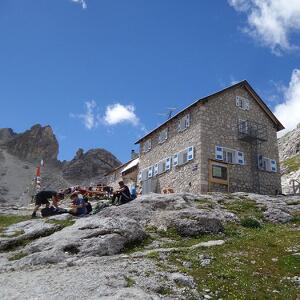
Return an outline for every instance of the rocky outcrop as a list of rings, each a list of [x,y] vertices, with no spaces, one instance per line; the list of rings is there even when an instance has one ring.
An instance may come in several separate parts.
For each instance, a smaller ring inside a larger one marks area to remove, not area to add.
[[[291,131],[287,133],[282,137],[278,139],[279,154],[280,160],[281,161],[285,160],[295,155],[300,152],[300,123],[299,123],[296,128]]]
[[[38,124],[31,127],[31,129],[17,135],[7,143],[7,148],[10,154],[14,155],[19,158],[23,160],[32,161],[38,161],[42,159],[45,161],[56,161],[58,153],[59,146],[56,138],[51,127],[49,126],[42,127],[42,126]]]
[[[14,138],[17,134],[10,128],[1,128],[0,131],[0,144],[5,144]]]
[[[49,189],[53,190],[62,189],[72,185],[83,185],[93,183],[103,182],[104,175],[121,164],[117,158],[109,152],[103,149],[94,149],[90,150],[85,153],[83,149],[79,149],[76,153],[75,157],[70,161],[60,162],[57,158],[59,147],[57,140],[50,126],[43,126],[36,124],[31,129],[19,134],[14,133],[12,129],[8,128],[0,129],[0,203],[15,204],[28,204],[31,198],[35,193],[32,182],[36,172],[36,168],[42,158],[45,163],[42,169],[42,189]]]
[[[289,132],[282,137],[278,139],[279,152],[281,172],[282,174],[281,180],[282,186],[282,190],[284,194],[290,194],[294,193],[292,184],[293,180],[298,180],[300,183],[300,122],[295,129]]]
[[[75,157],[71,161],[64,164],[63,169],[63,175],[66,179],[76,183],[77,184],[89,183],[92,181],[97,184],[97,181],[102,181],[106,173],[115,168],[121,165],[121,162],[112,154],[104,149],[92,149],[84,153],[83,149],[79,149],[76,153]]]

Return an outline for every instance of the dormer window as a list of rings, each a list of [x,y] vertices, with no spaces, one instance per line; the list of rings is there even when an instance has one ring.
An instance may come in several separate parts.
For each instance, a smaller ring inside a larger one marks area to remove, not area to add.
[[[159,133],[158,139],[158,143],[161,144],[165,142],[167,140],[168,136],[168,128],[167,128],[163,130]]]
[[[249,110],[250,106],[249,101],[249,99],[239,96],[236,96],[236,106],[244,110]]]
[[[179,120],[178,126],[177,130],[178,128],[178,132],[180,132],[186,130],[190,125],[190,114],[188,114],[186,115]]]
[[[151,139],[147,140],[144,142],[143,148],[142,152],[143,150],[143,153],[149,152],[151,149]]]

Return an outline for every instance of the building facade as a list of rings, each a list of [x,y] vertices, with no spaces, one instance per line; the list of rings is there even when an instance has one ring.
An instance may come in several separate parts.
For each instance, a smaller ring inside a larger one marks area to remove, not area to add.
[[[281,193],[281,186],[279,168],[279,159],[277,141],[277,131],[284,128],[266,105],[252,88],[247,81],[243,81],[230,87],[197,101],[137,141],[140,146],[140,156],[138,180],[142,186],[143,193],[156,192],[160,193],[165,188],[180,192],[205,193],[211,191],[223,191],[234,192],[241,191],[268,194]]]
[[[122,181],[128,186],[131,188],[132,186],[136,187],[137,183],[138,172],[139,162],[139,158],[135,158],[122,165],[117,168],[106,174],[106,184],[111,187],[112,187],[114,191],[119,189],[119,182]]]

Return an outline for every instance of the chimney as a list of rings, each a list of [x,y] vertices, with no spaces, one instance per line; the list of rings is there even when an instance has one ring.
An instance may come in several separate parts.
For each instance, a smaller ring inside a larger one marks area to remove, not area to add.
[[[131,150],[131,159],[136,159],[138,157],[138,153],[135,152],[135,150]]]

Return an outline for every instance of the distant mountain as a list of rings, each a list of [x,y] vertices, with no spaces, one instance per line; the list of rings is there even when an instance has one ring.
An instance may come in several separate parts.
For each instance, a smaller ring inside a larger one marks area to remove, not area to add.
[[[291,179],[295,179],[300,181],[300,122],[297,127],[280,138],[278,139],[279,153],[281,163],[282,183],[283,193],[289,194],[293,192],[291,184]]]
[[[31,196],[34,192],[32,188],[32,180],[35,175],[36,168],[42,158],[44,161],[44,167],[42,167],[42,188],[47,189],[54,189],[64,188],[76,184],[84,184],[97,183],[103,181],[105,174],[111,170],[122,164],[115,156],[105,149],[92,149],[84,153],[83,149],[78,150],[74,158],[70,161],[60,162],[57,157],[59,149],[59,145],[51,127],[37,124],[33,126],[28,130],[23,133],[16,134],[11,128],[4,128],[0,129],[0,203],[19,204],[27,204]]]

